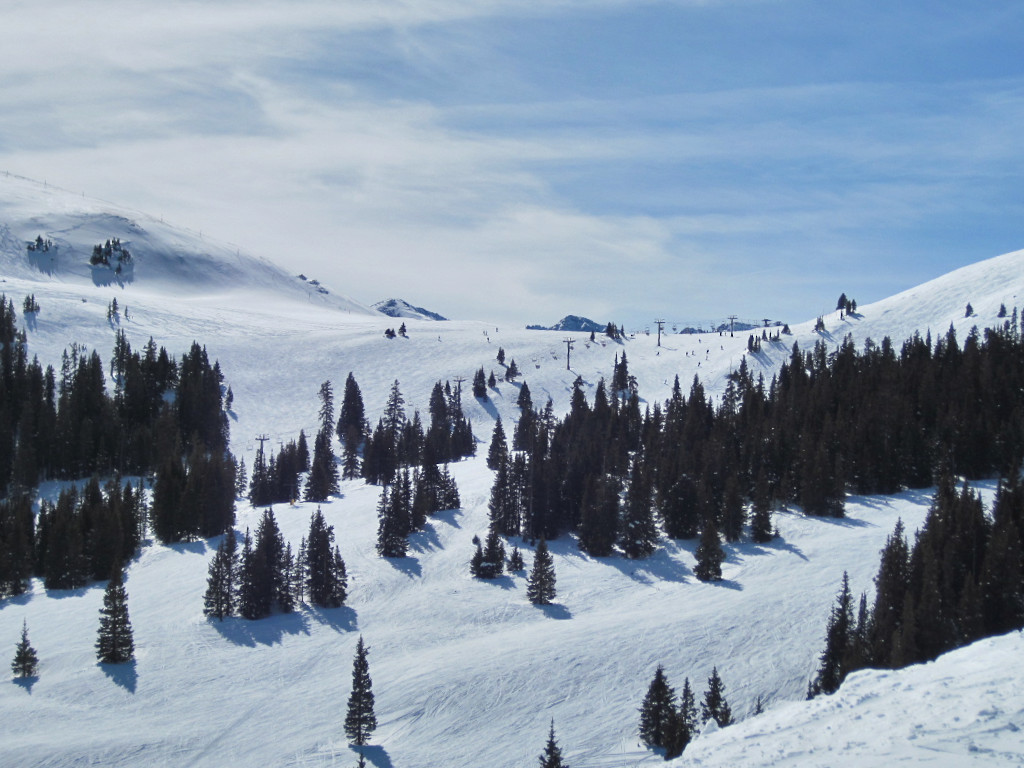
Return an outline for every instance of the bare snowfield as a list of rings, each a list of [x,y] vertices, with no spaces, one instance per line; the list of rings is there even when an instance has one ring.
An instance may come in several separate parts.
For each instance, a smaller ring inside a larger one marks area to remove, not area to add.
[[[646,406],[666,399],[677,374],[686,393],[695,374],[716,397],[740,360],[769,380],[797,340],[803,349],[853,334],[858,346],[889,334],[897,346],[915,331],[943,334],[953,324],[961,340],[973,325],[994,324],[1001,302],[1011,309],[1024,294],[1024,251],[983,262],[843,317],[828,315],[824,334],[813,332],[813,321],[791,325],[794,335],[747,355],[747,334],[645,335],[617,343],[599,335],[528,331],[480,321],[406,321],[409,337],[387,340],[383,331],[401,324],[329,289],[328,293],[227,246],[138,214],[68,197],[22,180],[0,179],[0,289],[20,311],[21,297],[34,292],[42,310],[28,325],[29,352],[58,367],[62,350],[77,341],[109,358],[117,328],[139,349],[150,337],[179,357],[195,339],[218,361],[233,392],[232,450],[251,466],[259,434],[269,435],[271,448],[317,429],[317,388],[330,379],[338,396],[350,370],[360,386],[371,422],[375,422],[396,379],[408,408],[426,414],[433,383],[471,377],[480,366],[502,378],[498,347],[523,371],[516,384],[502,382],[481,402],[464,385],[464,405],[481,445],[478,457],[453,465],[464,508],[433,517],[404,560],[381,559],[375,553],[377,487],[349,481],[322,512],[334,529],[351,578],[348,604],[335,610],[309,609],[260,621],[208,621],[201,612],[208,564],[218,540],[170,546],[148,542],[126,572],[137,659],[123,668],[99,667],[93,649],[104,585],[48,593],[37,581],[29,594],[0,603],[0,638],[14,647],[25,619],[42,664],[34,686],[0,685],[0,766],[355,765],[342,728],[355,645],[360,633],[368,644],[379,726],[365,755],[376,768],[469,765],[508,768],[537,762],[552,717],[566,760],[574,768],[660,764],[662,758],[638,744],[637,708],[658,663],[678,689],[686,676],[699,694],[716,665],[735,713],[743,718],[761,694],[770,711],[722,731],[702,734],[677,765],[1024,765],[1024,656],[1019,633],[987,640],[928,664],[897,672],[858,672],[836,696],[801,702],[822,646],[825,622],[844,569],[855,593],[871,589],[880,549],[899,517],[912,533],[927,512],[930,490],[849,500],[844,520],[809,519],[792,510],[777,515],[781,538],[768,545],[728,544],[723,583],[701,584],[692,575],[696,542],[666,540],[648,561],[588,557],[567,536],[551,543],[558,582],[557,604],[541,609],[527,602],[523,574],[479,582],[467,572],[474,534],[485,534],[491,479],[483,458],[496,416],[511,430],[521,382],[528,382],[535,405],[551,398],[557,413],[566,411],[573,379],[582,377],[589,395],[624,352]],[[117,235],[136,257],[132,283],[99,282],[86,263],[91,244]],[[296,549],[316,505],[302,503],[274,508],[283,533]],[[38,234],[54,239],[62,264],[46,272],[28,263],[23,244]],[[261,512],[239,501],[237,530],[255,527]],[[107,305],[116,297],[128,316],[108,322]],[[567,371],[565,338],[575,339]],[[990,503],[995,483],[985,483],[982,496]],[[969,301],[977,317],[963,317]]]

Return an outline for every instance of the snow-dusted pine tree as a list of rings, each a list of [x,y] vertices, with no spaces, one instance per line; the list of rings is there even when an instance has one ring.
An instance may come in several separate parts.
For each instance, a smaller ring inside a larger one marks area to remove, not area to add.
[[[127,594],[123,584],[123,577],[120,569],[115,569],[106,589],[103,600],[103,606],[100,611],[100,621],[96,645],[97,657],[100,663],[125,663],[134,659],[134,650],[133,635],[127,607]]]
[[[28,638],[27,622],[23,621],[23,626],[20,640],[16,647],[15,655],[11,666],[12,672],[16,678],[28,678],[36,676],[38,669],[38,658],[36,650],[31,645]]]
[[[353,665],[352,681],[352,690],[348,702],[348,708],[344,726],[346,735],[358,746],[364,745],[377,724],[374,712],[374,697],[367,659],[368,649],[360,636]]]
[[[550,604],[556,596],[554,563],[545,541],[542,537],[537,546],[532,569],[527,580],[527,596],[531,603],[538,605]]]

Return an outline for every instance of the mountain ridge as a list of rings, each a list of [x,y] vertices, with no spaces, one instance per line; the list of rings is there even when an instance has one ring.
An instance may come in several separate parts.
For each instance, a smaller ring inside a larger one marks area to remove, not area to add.
[[[462,397],[480,445],[479,456],[452,465],[464,506],[433,518],[404,561],[380,559],[374,551],[380,489],[352,480],[321,509],[335,530],[353,582],[344,609],[310,609],[255,622],[203,619],[202,594],[216,539],[168,546],[149,542],[130,565],[126,582],[139,659],[129,672],[98,667],[92,648],[103,585],[49,593],[36,580],[29,594],[0,605],[0,635],[14,643],[25,619],[41,660],[40,676],[30,693],[18,685],[0,686],[0,714],[8,728],[0,766],[70,764],[262,764],[312,766],[356,762],[341,729],[341,702],[349,689],[351,652],[360,633],[366,637],[381,722],[367,755],[374,764],[421,768],[435,765],[440,744],[449,762],[507,768],[536,761],[552,718],[567,761],[576,768],[662,764],[661,757],[637,744],[636,711],[656,664],[664,664],[674,685],[689,677],[698,693],[712,668],[718,667],[735,713],[745,718],[759,694],[770,702],[767,715],[698,738],[678,764],[734,765],[756,760],[804,766],[830,764],[870,765],[868,739],[904,743],[913,734],[901,713],[921,695],[882,706],[881,695],[895,682],[936,670],[935,692],[952,668],[936,662],[906,673],[857,673],[849,696],[800,702],[821,650],[825,622],[844,569],[854,592],[871,589],[879,551],[898,517],[913,531],[929,511],[929,488],[885,497],[850,497],[844,522],[812,519],[786,509],[775,518],[783,538],[765,547],[745,541],[727,547],[723,585],[699,584],[692,575],[694,542],[662,539],[654,556],[643,561],[585,556],[568,536],[550,542],[558,577],[557,604],[546,611],[529,605],[521,575],[486,585],[468,576],[473,535],[486,533],[492,476],[482,450],[498,417],[510,428],[518,418],[517,399],[525,380],[537,405],[551,398],[555,414],[567,412],[577,378],[589,399],[625,350],[645,406],[666,400],[677,374],[684,387],[698,375],[712,398],[719,398],[740,361],[768,380],[790,356],[793,343],[834,347],[850,334],[860,346],[888,335],[896,346],[915,332],[958,333],[1007,322],[1024,291],[1024,250],[988,259],[841,316],[837,310],[792,326],[792,333],[749,353],[746,332],[645,337],[622,341],[571,339],[479,322],[408,320],[408,339],[385,339],[391,318],[306,298],[307,282],[275,269],[264,284],[232,286],[214,259],[195,262],[195,279],[210,282],[196,297],[187,296],[188,279],[96,285],[89,273],[48,275],[33,268],[5,274],[0,291],[16,304],[32,292],[42,307],[26,329],[30,353],[55,366],[72,339],[108,357],[117,330],[140,349],[149,337],[178,355],[197,339],[220,364],[235,398],[230,420],[232,450],[251,467],[259,437],[275,445],[318,429],[318,388],[327,379],[339,386],[350,370],[360,385],[371,423],[381,416],[393,382],[400,381],[408,412],[428,413],[432,384],[470,377],[479,366],[500,373],[499,348],[523,371],[519,382],[498,381],[485,398]],[[933,734],[898,755],[926,765],[940,746],[958,766],[990,753],[1022,759],[1008,726],[1024,708],[1017,680],[1019,641],[995,639],[959,658],[980,666],[992,652],[1017,664],[1003,688],[998,672],[972,685],[963,739],[949,744]],[[794,716],[809,727],[829,708],[844,717],[823,722],[834,729],[869,711],[856,738],[835,744],[815,735],[811,754],[794,728],[774,747],[769,740]],[[285,537],[296,548],[317,505],[300,501],[276,510]],[[46,231],[8,230],[3,253],[25,260],[25,241]],[[262,511],[239,501],[236,531],[256,528]],[[107,318],[111,296],[131,305],[130,317]],[[77,260],[101,230],[96,227],[74,241]],[[988,506],[995,493],[995,482],[978,484]],[[152,251],[173,262],[177,254],[169,245]],[[64,484],[53,482],[40,490],[52,499]],[[986,715],[989,689],[1000,711]],[[277,291],[278,279],[299,287]],[[152,238],[174,234],[154,227]]]

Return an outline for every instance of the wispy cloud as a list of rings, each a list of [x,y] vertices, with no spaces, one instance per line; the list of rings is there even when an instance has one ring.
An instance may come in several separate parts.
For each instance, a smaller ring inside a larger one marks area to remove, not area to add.
[[[804,2],[687,2],[456,0],[362,2],[239,3],[14,3],[5,8],[0,87],[0,167],[127,204],[221,236],[369,302],[394,292],[453,316],[548,321],[572,310],[627,322],[654,312],[701,318],[736,311],[801,319],[839,287],[868,301],[961,263],[1019,246],[1018,233],[1001,219],[1019,218],[1024,66],[997,64],[1024,19],[1002,1],[960,23],[962,14],[936,20],[925,3],[907,5],[890,21],[864,7],[843,23]],[[925,48],[960,62],[931,72],[910,60]],[[928,39],[886,48],[920,19]]]

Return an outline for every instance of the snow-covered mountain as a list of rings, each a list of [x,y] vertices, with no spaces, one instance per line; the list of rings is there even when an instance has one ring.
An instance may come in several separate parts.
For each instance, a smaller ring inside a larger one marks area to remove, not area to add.
[[[593,332],[599,333],[604,331],[607,326],[598,323],[585,317],[574,315],[567,315],[552,326],[531,325],[527,326],[527,330],[542,330],[563,331],[584,332],[588,333]]]
[[[402,299],[392,298],[374,303],[373,308],[385,315],[396,318],[441,321],[445,321],[449,318],[423,308],[414,306]]]
[[[210,299],[228,294],[243,298],[242,305],[260,306],[251,298],[271,290],[278,302],[285,300],[363,315],[374,315],[372,308],[338,294],[314,280],[289,275],[273,262],[244,253],[241,249],[203,234],[167,224],[160,219],[140,212],[83,197],[14,175],[0,177],[0,266],[4,275],[71,289],[90,286],[110,292],[126,291],[166,296],[174,295],[187,300]],[[132,254],[131,268],[118,273],[109,267],[89,265],[93,248],[115,238]],[[27,245],[38,239],[48,242],[46,249],[29,250]]]
[[[872,765],[899,760],[919,765],[1021,764],[1022,660],[1019,635],[992,639],[928,665],[895,673],[861,672],[835,697],[801,701],[822,645],[825,621],[844,570],[855,593],[871,589],[878,553],[899,517],[912,533],[928,511],[929,491],[849,500],[844,521],[813,519],[785,511],[776,518],[782,538],[768,545],[728,544],[723,583],[703,585],[692,576],[694,542],[668,541],[647,561],[589,557],[566,538],[551,543],[558,581],[556,605],[541,610],[527,602],[521,575],[485,583],[468,576],[473,535],[486,533],[492,474],[481,455],[452,466],[464,507],[432,519],[403,562],[375,555],[377,488],[350,480],[322,512],[335,529],[351,580],[349,604],[336,610],[309,609],[256,622],[206,620],[201,612],[207,567],[218,541],[164,546],[150,542],[128,569],[126,582],[137,650],[136,664],[114,672],[96,665],[93,647],[103,586],[48,592],[37,582],[29,594],[0,603],[0,636],[12,655],[24,620],[42,663],[34,686],[0,685],[1,766],[86,765],[354,765],[342,727],[356,640],[367,640],[379,723],[365,756],[377,768],[476,765],[503,768],[536,763],[552,718],[567,762],[576,768],[663,764],[661,758],[638,744],[637,709],[657,663],[677,686],[687,676],[699,692],[716,665],[735,713],[743,719],[760,694],[770,705],[765,715],[695,740],[678,765]],[[505,328],[482,322],[407,320],[408,338],[384,338],[394,320],[229,247],[146,216],[5,176],[0,179],[0,291],[18,306],[31,293],[42,308],[27,327],[29,352],[55,365],[71,341],[97,349],[107,360],[117,329],[138,349],[151,337],[179,356],[196,339],[217,359],[232,390],[231,449],[251,466],[258,434],[277,442],[316,431],[320,382],[332,380],[337,392],[350,370],[359,382],[371,423],[376,421],[397,378],[408,409],[426,413],[433,382],[471,377],[480,366],[500,373],[498,347],[523,371],[518,383],[499,382],[486,399],[463,398],[478,440],[487,441],[496,418],[515,423],[520,383],[528,381],[535,404],[550,398],[557,413],[567,410],[573,381],[580,376],[589,395],[625,347],[645,405],[666,399],[677,374],[685,387],[696,374],[715,397],[741,359],[768,380],[798,344],[837,344],[850,333],[859,345],[955,328],[961,339],[974,326],[1001,323],[1000,308],[1024,304],[1024,251],[983,261],[847,315],[790,325],[794,334],[747,353],[748,333],[646,336],[616,342],[580,334],[567,370],[565,334]],[[95,280],[87,261],[93,245],[117,236],[136,258],[133,281]],[[284,537],[297,547],[316,505],[301,503],[275,509]],[[39,235],[56,244],[52,268],[32,263],[26,243]],[[255,527],[260,512],[239,501],[237,529]],[[106,319],[111,298],[130,309],[119,321]],[[952,723],[948,739],[932,724]],[[980,487],[990,504],[995,483]],[[56,483],[40,490],[55,497]]]

